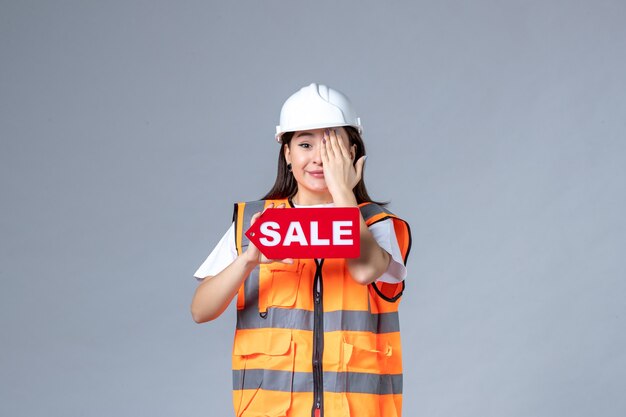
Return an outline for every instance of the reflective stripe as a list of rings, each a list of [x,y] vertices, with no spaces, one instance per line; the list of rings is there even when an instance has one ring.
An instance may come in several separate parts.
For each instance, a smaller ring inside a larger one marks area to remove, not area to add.
[[[402,394],[403,374],[379,374],[367,373],[345,372],[324,372],[324,390],[330,392],[346,392],[384,395],[389,394]]]
[[[282,328],[287,328],[299,330],[313,330],[313,312],[308,310],[268,308],[266,317],[262,318],[259,313],[258,309],[252,308],[237,311],[237,329]]]
[[[258,306],[259,284],[259,277],[260,269],[258,265],[257,267],[253,269],[244,284],[244,300],[246,306]],[[256,201],[254,202],[246,203],[244,207],[241,242],[241,253],[244,252],[249,244],[249,240],[243,231],[247,230],[249,227],[251,219],[255,213],[263,210],[264,206],[264,201]]]
[[[250,369],[248,370],[233,370],[233,390],[244,389],[255,389],[262,388],[266,390],[293,392],[311,392],[313,389],[313,373],[284,371],[256,369]]]
[[[250,273],[244,284],[245,303],[246,307],[253,306],[255,308],[246,308],[246,310],[254,310],[257,314],[258,312],[259,282],[260,269],[257,265]]]
[[[349,372],[323,372],[324,392],[351,393],[361,393],[378,395],[397,394],[402,394],[403,374],[380,374]],[[250,389],[259,389],[289,392],[313,392],[313,373],[305,372],[297,372],[255,369],[247,370],[233,370],[233,390]]]
[[[262,199],[258,201],[250,202],[245,203],[244,210],[242,230],[242,239],[241,244],[243,253],[249,244],[249,240],[245,234],[245,231],[250,227],[250,223],[253,216],[255,213],[263,211],[265,203]]]
[[[394,215],[390,211],[376,204],[366,204],[359,207],[361,214],[366,222],[370,218],[376,215],[384,213],[391,215]]]
[[[365,311],[361,311],[339,310],[341,311],[325,312],[325,322],[324,331],[336,331],[340,330],[355,331],[365,331],[375,333],[390,333],[399,331],[399,323],[398,312],[393,312],[374,314]]]
[[[399,331],[399,319],[397,311],[377,314],[372,314],[366,311],[359,311],[342,310],[338,311],[324,312],[324,332],[339,331],[359,331],[375,333],[390,333]],[[237,329],[280,328],[287,328],[313,331],[313,311],[298,309],[268,308],[266,318],[259,317],[258,309],[251,308],[237,311]],[[257,295],[246,293],[246,301],[251,297],[256,300]],[[258,286],[258,275],[256,281]]]

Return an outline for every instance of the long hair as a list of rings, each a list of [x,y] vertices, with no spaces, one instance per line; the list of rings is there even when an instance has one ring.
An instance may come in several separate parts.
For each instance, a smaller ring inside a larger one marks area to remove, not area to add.
[[[294,197],[298,190],[296,181],[292,173],[288,169],[286,160],[284,154],[284,145],[289,146],[295,132],[285,132],[281,138],[281,146],[279,151],[278,160],[277,174],[275,182],[271,190],[261,199],[282,199],[286,198],[290,199]],[[356,145],[356,149],[354,163],[359,160],[360,157],[366,155],[365,146],[361,137],[356,128],[349,126],[343,126],[348,134],[349,142],[350,146]],[[383,202],[373,201],[370,197],[367,191],[364,180],[364,170],[361,179],[353,189],[358,204],[366,202],[372,202],[382,206],[388,205],[388,202]]]

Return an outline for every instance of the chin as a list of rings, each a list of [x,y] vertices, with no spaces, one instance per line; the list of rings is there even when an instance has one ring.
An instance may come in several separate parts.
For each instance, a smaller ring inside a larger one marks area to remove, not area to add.
[[[328,187],[326,185],[324,181],[322,184],[317,184],[303,183],[305,184],[300,183],[298,184],[298,188],[303,188],[308,190],[312,192],[326,192],[328,191]]]

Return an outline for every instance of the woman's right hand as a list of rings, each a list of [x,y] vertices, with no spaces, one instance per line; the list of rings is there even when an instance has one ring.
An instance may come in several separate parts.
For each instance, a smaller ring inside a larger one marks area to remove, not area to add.
[[[275,262],[279,262],[289,264],[293,264],[293,258],[277,259],[269,259],[263,255],[257,247],[250,241],[247,249],[243,255],[247,261],[256,265],[270,263]],[[250,227],[254,224],[262,214],[262,212],[258,212],[251,217]],[[285,208],[285,204],[281,202],[281,204],[275,208]],[[274,203],[270,203],[270,205],[265,209],[274,207]]]
[[[266,258],[258,249],[255,245],[250,242],[245,252],[239,256],[225,268],[215,276],[205,278],[202,283],[198,285],[191,304],[191,311],[193,319],[198,323],[213,320],[221,315],[240,289],[243,283],[249,276],[251,271],[260,264],[264,263],[279,262],[293,264],[293,259],[289,258],[278,260],[271,260]],[[253,225],[263,213],[259,212],[254,215],[251,220],[250,225]],[[286,204],[281,204],[277,208],[284,208]],[[267,208],[271,208],[275,205],[271,204]]]

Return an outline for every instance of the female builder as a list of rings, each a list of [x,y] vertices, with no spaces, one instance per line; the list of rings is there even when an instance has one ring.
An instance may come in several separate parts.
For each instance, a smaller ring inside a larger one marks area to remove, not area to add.
[[[404,287],[405,265],[411,242],[408,224],[369,198],[362,177],[365,156],[360,121],[346,96],[324,85],[311,84],[292,95],[283,105],[276,137],[281,144],[276,184],[262,200],[235,204],[234,223],[195,274],[201,282],[196,289],[191,306],[192,317],[199,323],[216,319],[237,295],[237,322],[233,350],[233,401],[236,417],[275,417],[284,416],[307,417],[401,417],[402,391],[401,349],[398,316],[398,304]],[[244,234],[266,208],[295,208],[304,207],[359,207],[361,214],[360,239],[361,257],[353,259],[266,259]]]

